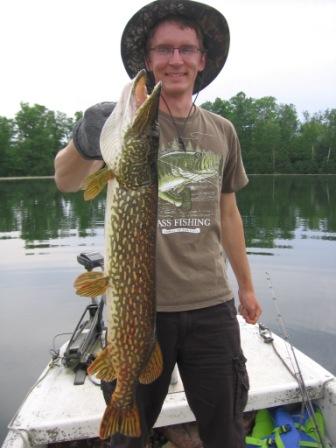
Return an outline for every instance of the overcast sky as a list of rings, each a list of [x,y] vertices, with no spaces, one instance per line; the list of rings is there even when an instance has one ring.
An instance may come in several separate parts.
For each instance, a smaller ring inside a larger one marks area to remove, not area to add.
[[[0,115],[12,118],[19,109],[21,101],[41,104],[52,110],[59,110],[71,116],[76,110],[84,110],[90,105],[103,100],[117,100],[122,87],[128,79],[120,58],[120,39],[123,28],[132,14],[148,2],[140,0],[0,0],[1,81],[0,86]],[[336,0],[204,0],[224,13],[229,24],[231,35],[231,47],[226,65],[216,80],[199,95],[198,104],[217,97],[228,99],[241,91],[254,98],[273,96],[281,103],[294,104],[299,114],[306,110],[315,112],[336,107]]]

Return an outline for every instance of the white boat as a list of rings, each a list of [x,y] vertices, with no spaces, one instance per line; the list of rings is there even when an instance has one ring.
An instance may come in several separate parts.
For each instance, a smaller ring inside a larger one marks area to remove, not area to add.
[[[105,405],[100,388],[87,377],[83,385],[74,385],[75,373],[58,359],[50,363],[31,390],[9,426],[9,431],[2,448],[44,447],[51,443],[94,438],[98,437],[98,429]],[[306,389],[313,404],[321,409],[325,420],[326,430],[325,447],[336,448],[336,378],[320,365],[293,347],[283,339],[273,334],[273,343],[267,343],[267,338],[261,338],[259,325],[249,325],[238,315],[244,353],[247,359],[247,367],[250,379],[250,390],[248,402],[245,411],[249,411],[302,402],[302,396],[298,382],[285,366],[284,362],[293,370],[293,351],[298,361]],[[188,406],[181,381],[178,375],[176,384],[172,384],[160,415],[156,423],[157,427],[180,424],[194,421],[194,416]],[[275,352],[274,347],[279,352],[280,358]]]

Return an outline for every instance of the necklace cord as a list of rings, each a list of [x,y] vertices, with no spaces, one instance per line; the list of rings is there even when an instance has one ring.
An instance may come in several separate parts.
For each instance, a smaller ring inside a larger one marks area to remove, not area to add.
[[[185,118],[181,133],[179,130],[176,122],[173,116],[170,108],[164,96],[161,93],[161,98],[162,98],[168,111],[169,115],[174,126],[178,137],[178,142],[181,148],[186,152],[186,147],[182,136],[184,133],[186,126],[187,123],[191,115],[191,113],[195,106],[195,103],[197,99],[199,92],[198,92],[195,97],[194,101],[193,101],[186,118]]]

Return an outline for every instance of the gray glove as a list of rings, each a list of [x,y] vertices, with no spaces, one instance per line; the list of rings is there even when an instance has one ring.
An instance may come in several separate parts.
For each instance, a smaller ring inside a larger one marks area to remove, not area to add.
[[[88,108],[85,112],[82,119],[77,122],[73,130],[73,134],[72,139],[77,150],[83,158],[94,160],[102,160],[101,152],[99,142],[101,132],[105,122],[113,110],[116,104],[115,102],[102,102]]]

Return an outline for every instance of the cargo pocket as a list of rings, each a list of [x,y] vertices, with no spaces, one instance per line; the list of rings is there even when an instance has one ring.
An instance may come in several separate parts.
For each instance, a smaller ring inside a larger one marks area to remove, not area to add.
[[[233,359],[233,361],[236,377],[235,403],[235,414],[237,415],[242,413],[247,403],[248,398],[249,384],[249,380],[247,371],[246,366],[246,359],[242,353],[240,355]]]

